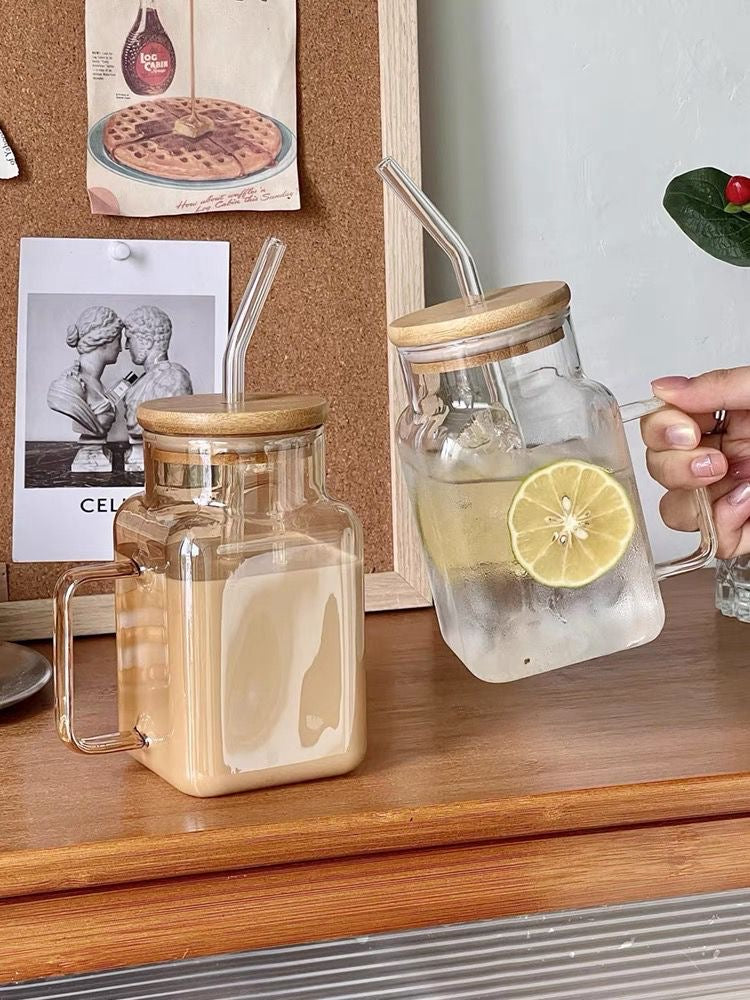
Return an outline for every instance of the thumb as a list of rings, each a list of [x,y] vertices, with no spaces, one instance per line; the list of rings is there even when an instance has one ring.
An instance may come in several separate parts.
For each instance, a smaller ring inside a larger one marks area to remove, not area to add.
[[[724,369],[712,371],[693,378],[677,377],[668,377],[655,380],[652,384],[652,389],[657,397],[684,411],[695,413],[706,413],[724,409],[750,409],[750,366],[731,369]]]

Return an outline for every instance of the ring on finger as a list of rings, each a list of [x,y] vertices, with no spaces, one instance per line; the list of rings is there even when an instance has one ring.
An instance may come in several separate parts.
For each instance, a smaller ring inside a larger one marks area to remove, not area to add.
[[[728,421],[728,412],[725,408],[714,412],[715,425],[706,436],[717,436],[721,437],[726,432]]]

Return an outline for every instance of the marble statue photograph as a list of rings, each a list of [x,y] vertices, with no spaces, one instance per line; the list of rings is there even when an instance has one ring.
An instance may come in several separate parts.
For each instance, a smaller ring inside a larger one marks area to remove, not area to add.
[[[205,296],[30,295],[28,301],[25,488],[139,486],[143,483],[143,438],[137,415],[138,404],[151,399],[214,391],[213,301]]]
[[[139,406],[150,399],[185,397],[222,391],[222,361],[229,327],[229,243],[215,240],[134,240],[22,237],[19,249],[17,331],[15,366],[15,413],[12,542],[13,562],[70,562],[112,559],[112,518],[123,503],[144,488],[144,432],[138,421]]]
[[[130,447],[125,457],[125,470],[143,472],[143,455],[142,430],[137,420],[137,409],[140,403],[153,399],[193,394],[191,374],[184,366],[170,359],[168,354],[173,333],[172,322],[168,314],[157,306],[139,306],[125,318],[125,346],[129,353],[134,366],[142,368],[144,372],[126,390],[124,400]]]

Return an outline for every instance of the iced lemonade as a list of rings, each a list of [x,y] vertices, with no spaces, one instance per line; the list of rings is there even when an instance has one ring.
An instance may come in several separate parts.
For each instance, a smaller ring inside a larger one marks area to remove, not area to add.
[[[589,457],[587,441],[483,455],[482,462],[450,463],[451,479],[446,479],[439,455],[420,457],[418,468],[413,457],[403,453],[405,471],[426,556],[442,633],[447,643],[474,674],[486,681],[508,681],[651,641],[662,630],[664,615],[631,467],[626,455]]]

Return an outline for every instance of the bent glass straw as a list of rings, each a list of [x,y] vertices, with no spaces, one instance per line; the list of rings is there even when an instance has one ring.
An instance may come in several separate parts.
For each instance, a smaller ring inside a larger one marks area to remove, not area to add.
[[[286,243],[275,237],[268,237],[264,242],[244,292],[230,329],[223,359],[223,394],[228,403],[233,406],[241,405],[245,398],[245,360],[248,347],[286,249]]]
[[[450,259],[461,294],[467,306],[473,309],[485,308],[485,300],[475,261],[464,241],[455,229],[392,156],[386,156],[375,169],[383,181],[399,198]]]

